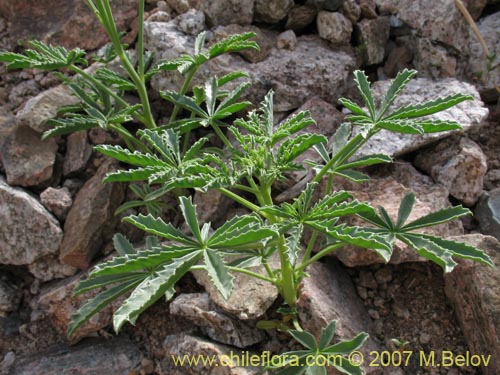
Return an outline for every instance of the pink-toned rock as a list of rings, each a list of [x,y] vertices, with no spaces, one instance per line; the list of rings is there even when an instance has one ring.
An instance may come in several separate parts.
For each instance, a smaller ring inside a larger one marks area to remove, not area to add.
[[[60,251],[61,262],[82,269],[87,269],[93,257],[104,242],[112,237],[117,218],[114,213],[124,198],[124,185],[116,183],[103,184],[102,180],[107,173],[116,170],[116,164],[112,161],[107,161],[100,166],[95,176],[86,182],[77,194],[72,207],[68,214],[64,228],[64,236]]]
[[[54,189],[56,188],[49,187],[41,193],[40,198],[42,204],[58,218],[63,221],[64,221],[71,206],[73,202],[69,190],[66,188]]]
[[[491,355],[490,361],[487,366],[482,366],[482,374],[487,375],[496,375],[500,373],[500,325],[500,272],[498,268],[500,261],[500,244],[495,238],[478,234],[471,234],[450,239],[467,243],[485,251],[492,259],[497,268],[492,268],[470,261],[460,261],[455,270],[445,276],[445,291],[456,313],[469,348],[472,353],[486,356]]]
[[[0,15],[11,23],[10,34],[22,39],[28,40],[39,39],[55,45],[62,45],[68,48],[79,47],[88,50],[93,50],[108,42],[108,38],[98,21],[85,2],[78,0],[48,0],[44,1],[32,0],[20,1],[0,0]],[[115,21],[120,31],[128,29],[137,15],[137,2],[133,0],[110,0],[113,9]]]
[[[92,154],[92,148],[89,144],[86,131],[81,131],[70,134],[68,137],[66,145],[67,149],[63,165],[63,175],[68,176],[82,172],[86,167],[89,160]]]
[[[309,276],[302,281],[300,298],[297,304],[300,320],[304,329],[313,333],[318,339],[322,328],[326,327],[332,320],[337,320],[335,339],[347,340],[364,331],[374,337],[374,328],[371,320],[349,277],[343,269],[337,264],[327,264],[315,263],[306,269]],[[360,350],[367,356],[370,351],[381,350],[375,339],[370,338]],[[365,363],[364,369],[366,374],[373,374],[377,369],[369,366]]]
[[[17,126],[16,128],[5,141],[0,153],[2,154],[2,160],[6,173],[7,180],[10,185],[29,186],[47,186],[52,178],[54,169],[54,164],[56,160],[57,144],[54,139],[41,140],[41,134],[25,126]]]

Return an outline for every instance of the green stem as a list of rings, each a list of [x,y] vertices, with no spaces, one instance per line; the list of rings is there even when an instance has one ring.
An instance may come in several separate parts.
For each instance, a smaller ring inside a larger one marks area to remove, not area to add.
[[[298,267],[297,271],[302,271],[311,264],[317,261],[321,258],[327,255],[334,250],[335,250],[345,245],[345,243],[336,243],[338,244],[333,244],[326,247],[321,250],[312,257],[308,261],[304,262]]]
[[[225,188],[217,188],[218,191],[244,206],[266,218],[269,216],[259,210],[261,209],[261,208],[253,203],[233,192]]]
[[[273,279],[266,276],[246,269],[235,267],[228,266],[227,268],[231,271],[238,272],[259,279],[275,284],[276,280]]]
[[[300,325],[299,320],[298,322],[297,316],[294,315],[292,318],[293,325],[296,330],[302,332],[303,330],[303,329]]]
[[[224,134],[218,125],[212,122],[211,125],[217,135],[222,141],[226,147],[231,148],[232,146],[230,142]]]
[[[189,87],[190,83],[198,69],[198,67],[194,67],[188,74],[179,93],[180,95],[184,95],[187,91]],[[176,120],[178,112],[180,108],[176,105],[175,105],[172,112],[169,122],[170,123],[174,122]]]
[[[144,73],[145,69],[144,62],[144,25],[145,1],[143,0],[139,0],[138,21],[139,22],[138,29],[137,43],[138,63],[138,74],[142,82],[144,82]]]

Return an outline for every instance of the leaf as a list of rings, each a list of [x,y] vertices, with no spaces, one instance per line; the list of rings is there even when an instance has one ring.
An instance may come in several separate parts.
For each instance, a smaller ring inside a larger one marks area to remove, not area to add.
[[[393,159],[389,156],[384,154],[372,154],[374,155],[369,155],[359,158],[354,161],[344,164],[336,169],[339,170],[370,166],[382,163],[391,163]]]
[[[406,134],[423,134],[424,132],[423,128],[417,123],[413,121],[409,120],[384,120],[376,123],[376,127],[388,130],[395,132]]]
[[[197,217],[196,211],[196,207],[197,206],[193,205],[191,197],[180,196],[179,198],[181,210],[186,223],[190,230],[192,234],[193,234],[200,244],[204,242],[199,227],[199,223]]]
[[[316,341],[313,335],[310,333],[306,331],[289,330],[288,333],[296,340],[302,345],[307,348],[310,349],[314,350],[318,348]]]
[[[234,277],[231,275],[222,258],[213,250],[208,249],[204,251],[204,259],[208,274],[214,285],[221,294],[226,301],[230,297],[233,287]]]
[[[340,98],[339,101],[341,104],[353,113],[363,117],[365,117],[369,119],[369,116],[363,109],[353,102],[346,98]]]
[[[326,348],[322,350],[323,353],[330,354],[340,354],[340,355],[344,354],[346,355],[358,349],[365,343],[369,336],[366,332],[362,332],[357,334],[353,339],[339,342]]]
[[[336,321],[331,321],[326,327],[322,328],[320,338],[319,348],[322,349],[326,348],[330,343],[333,339],[336,329]]]
[[[355,84],[364,100],[365,104],[368,108],[372,120],[375,120],[376,116],[375,111],[375,105],[371,90],[370,85],[368,78],[363,71],[357,70],[353,72],[355,79]]]
[[[401,228],[404,224],[408,218],[411,213],[412,210],[415,203],[415,194],[411,192],[407,194],[406,194],[402,201],[401,200],[400,206],[398,212],[398,216],[396,226],[396,228]]]
[[[409,223],[401,228],[402,230],[407,231],[418,229],[435,225],[451,221],[467,215],[471,214],[470,210],[466,209],[461,206],[457,206],[453,207],[448,207],[443,209],[436,212],[431,213],[413,221]]]
[[[305,134],[301,134],[294,138],[288,139],[281,144],[278,151],[279,158],[282,163],[288,163],[293,161],[299,156],[303,153],[310,149],[315,145],[319,143],[326,143],[327,141],[325,136],[314,133],[307,133]]]
[[[386,119],[387,120],[408,119],[430,115],[450,108],[466,100],[474,100],[474,97],[470,95],[459,94],[455,94],[442,98],[438,98],[438,99],[415,105],[410,105],[401,107],[389,115]]]
[[[52,119],[48,120],[47,124],[53,127],[52,128],[44,132],[42,140],[52,137],[69,134],[74,132],[86,130],[98,127],[98,124],[95,119],[89,118],[85,116],[77,115],[79,116],[72,116],[67,118],[59,119]]]
[[[94,147],[95,150],[105,155],[113,158],[124,163],[136,166],[145,167],[169,167],[169,165],[164,162],[154,155],[149,154],[145,154],[138,151],[131,152],[129,149],[125,149],[118,145],[115,146],[111,145],[99,145]]]
[[[160,96],[164,99],[176,105],[181,108],[185,109],[203,118],[207,118],[208,117],[204,110],[197,105],[195,101],[190,98],[186,96],[173,91],[160,91]]]
[[[334,135],[332,139],[332,144],[331,149],[332,155],[336,155],[339,151],[343,149],[347,143],[351,135],[352,130],[352,126],[348,123],[342,123],[337,130]]]
[[[115,250],[116,249],[120,256],[124,256],[130,254],[135,254],[136,252],[135,248],[133,246],[130,242],[125,236],[120,233],[116,233],[113,237],[113,242]]]
[[[209,52],[210,58],[214,58],[223,54],[228,53],[237,52],[246,49],[254,49],[258,50],[260,49],[257,43],[253,41],[248,40],[256,36],[256,33],[252,32],[248,32],[243,34],[238,34],[232,35],[218,42],[209,48]]]
[[[361,367],[360,366],[356,366],[350,363],[349,360],[345,359],[340,363],[335,365],[334,367],[341,372],[345,374],[352,375],[363,375],[363,371]]]
[[[442,267],[445,272],[451,272],[457,264],[452,258],[453,254],[450,250],[442,247],[436,243],[418,234],[404,233],[405,234],[398,235],[398,237],[417,251],[419,255],[432,261]]]
[[[365,182],[370,180],[369,176],[363,173],[357,171],[346,169],[339,169],[341,170],[336,170],[335,169],[334,174],[347,179],[351,181],[359,183],[361,182]]]
[[[77,329],[90,319],[93,316],[102,310],[111,302],[140,284],[144,276],[140,275],[128,281],[112,287],[106,291],[102,292],[78,309],[76,313],[71,316],[71,321],[68,328],[67,336],[71,337]]]
[[[206,33],[207,32],[203,31],[201,33],[197,35],[195,42],[195,55],[197,55],[201,53],[203,49],[205,42],[206,37]]]
[[[255,243],[269,237],[272,237],[277,235],[276,231],[263,225],[260,219],[253,215],[247,215],[243,216],[236,216],[217,229],[208,241],[208,245],[212,248],[229,248],[247,244]]]
[[[115,313],[113,319],[114,331],[118,333],[125,322],[129,322],[134,325],[138,316],[146,309],[168,292],[183,275],[187,273],[192,266],[199,260],[202,252],[196,252],[177,259],[164,266],[161,270],[154,273],[140,283]]]
[[[379,112],[378,111],[377,119],[381,119],[387,111],[398,95],[403,89],[411,79],[412,79],[416,76],[417,72],[416,70],[409,70],[405,68],[403,71],[399,72],[394,80],[393,80],[391,85],[385,96]]]
[[[91,277],[85,280],[82,280],[73,291],[73,296],[77,296],[94,289],[101,288],[110,284],[123,283],[139,277],[142,275],[143,278],[148,275],[144,272],[132,272],[128,273],[123,273],[102,275]]]
[[[148,233],[159,236],[166,239],[182,243],[188,245],[195,245],[198,243],[186,235],[180,230],[169,223],[165,223],[160,217],[156,218],[151,215],[144,216],[143,214],[137,216],[133,215],[124,218],[124,221],[127,222]]]
[[[287,253],[288,259],[291,265],[295,267],[298,257],[298,255],[301,249],[300,246],[300,241],[302,237],[303,226],[300,222],[299,224],[294,226],[290,232],[290,236],[286,240]]]
[[[104,183],[117,182],[123,182],[144,181],[148,180],[151,176],[161,171],[164,171],[164,168],[160,167],[155,167],[149,168],[140,168],[128,170],[119,170],[112,172],[107,173],[103,181]]]
[[[95,73],[95,78],[105,83],[109,86],[114,86],[120,90],[128,91],[132,90],[136,90],[136,86],[131,82],[117,73],[109,69],[105,68],[99,68]]]

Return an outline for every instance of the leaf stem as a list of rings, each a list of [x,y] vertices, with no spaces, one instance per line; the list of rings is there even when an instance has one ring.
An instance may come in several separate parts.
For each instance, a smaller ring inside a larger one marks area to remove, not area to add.
[[[298,268],[297,271],[302,271],[311,264],[317,261],[321,258],[327,255],[331,252],[345,245],[345,243],[337,243],[328,246],[324,248],[318,252],[312,257],[307,261],[303,262],[302,263]]]
[[[237,267],[228,266],[227,268],[232,271],[241,273],[256,278],[275,284],[276,280],[252,271],[245,269]]]

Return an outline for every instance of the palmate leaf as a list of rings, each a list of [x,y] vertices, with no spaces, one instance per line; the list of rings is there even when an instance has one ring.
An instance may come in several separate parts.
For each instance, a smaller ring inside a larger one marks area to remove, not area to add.
[[[278,156],[281,163],[289,163],[293,161],[302,154],[310,149],[315,145],[321,143],[326,143],[328,139],[324,136],[319,134],[313,133],[307,133],[298,135],[294,138],[286,139],[279,147],[278,152]]]
[[[166,223],[159,217],[156,218],[151,215],[144,216],[143,214],[137,216],[133,215],[124,218],[124,221],[133,225],[147,233],[151,234],[173,241],[188,245],[196,245],[198,243],[190,237],[184,234],[182,231],[175,227],[170,223]]]
[[[136,166],[145,167],[171,167],[161,160],[155,155],[147,154],[137,151],[133,152],[120,146],[106,145],[99,145],[94,147],[95,150],[105,155],[113,158],[121,162]]]
[[[215,231],[208,241],[208,245],[213,248],[217,248],[221,249],[226,248],[232,248],[261,241],[267,238],[276,236],[277,234],[276,230],[265,226],[259,218],[254,215],[245,215],[243,216],[237,216],[229,220]]]
[[[259,50],[260,48],[256,42],[248,40],[256,36],[256,33],[252,32],[248,32],[243,34],[238,34],[232,35],[218,42],[209,48],[209,52],[210,58],[214,58],[223,54],[228,53],[236,52],[247,49],[254,49]]]
[[[176,92],[172,91],[160,91],[160,96],[164,99],[178,106],[179,107],[189,111],[202,118],[207,118],[209,117],[205,111],[192,99],[186,95],[182,95]]]
[[[304,129],[309,126],[315,125],[316,123],[312,118],[309,111],[302,111],[290,117],[285,120],[278,128],[274,133],[271,138],[271,144],[274,145],[283,139],[292,135]]]
[[[192,202],[192,198],[183,196],[179,197],[180,205],[183,216],[186,223],[191,232],[195,237],[200,244],[205,242],[203,237],[200,231],[199,224],[196,212],[196,206]]]
[[[132,272],[128,273],[124,273],[107,275],[101,275],[87,278],[86,280],[81,281],[78,285],[73,291],[73,296],[77,296],[82,294],[88,291],[92,290],[113,284],[122,283],[127,282],[133,279],[142,278],[147,277],[147,273],[143,272]]]
[[[367,77],[363,71],[357,70],[353,72],[355,79],[354,81],[358,90],[363,98],[366,105],[369,111],[371,119],[374,120],[376,116],[374,99],[371,91],[370,84]]]
[[[400,206],[398,212],[398,216],[397,220],[396,225],[397,228],[401,228],[404,224],[408,218],[411,213],[416,200],[415,195],[415,194],[411,192],[407,194],[406,194],[402,201],[401,200]]]
[[[115,249],[119,254],[121,256],[129,255],[137,253],[134,247],[131,243],[124,235],[120,233],[116,233],[113,237],[113,244]]]
[[[424,216],[409,223],[402,227],[401,229],[405,231],[409,231],[422,228],[436,225],[457,219],[461,217],[466,216],[471,214],[470,210],[467,209],[461,206],[456,206],[454,207],[448,207]]]
[[[160,270],[155,272],[139,284],[131,294],[114,314],[113,319],[113,325],[116,332],[118,333],[125,322],[129,322],[134,325],[136,320],[141,313],[164,295],[173,295],[173,287],[181,277],[187,273],[193,265],[197,263],[203,253],[200,251],[194,252],[177,259],[166,265]]]
[[[412,70],[404,69],[403,71],[399,72],[394,80],[393,80],[391,85],[384,98],[383,102],[379,111],[377,115],[377,119],[381,119],[387,111],[396,98],[399,93],[403,90],[410,80],[416,76],[417,72],[416,70]]]
[[[42,137],[43,140],[52,137],[69,134],[79,131],[88,130],[99,126],[98,122],[94,119],[86,116],[74,114],[69,117],[58,119],[51,119],[46,123],[52,127],[49,130],[45,131]]]

